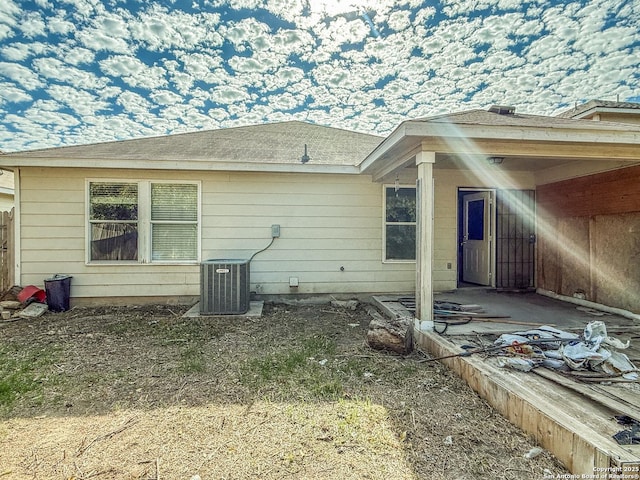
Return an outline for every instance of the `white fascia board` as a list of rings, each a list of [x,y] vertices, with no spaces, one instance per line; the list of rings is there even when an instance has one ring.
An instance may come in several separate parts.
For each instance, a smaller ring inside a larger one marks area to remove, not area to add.
[[[376,161],[399,143],[407,135],[405,131],[405,126],[407,122],[403,122],[368,155],[359,165],[360,172],[365,173],[369,173],[368,170],[373,167]]]
[[[451,124],[431,122],[407,122],[404,133],[408,136],[415,136],[449,138],[489,139],[504,140],[538,141],[559,142],[598,143],[606,143],[640,145],[640,131],[597,129],[599,128],[584,128],[580,129],[570,128],[546,127],[472,125],[462,124]]]
[[[15,192],[14,189],[9,188],[5,187],[0,187],[0,194],[10,195],[14,195]]]
[[[291,164],[267,163],[251,163],[215,162],[181,160],[177,161],[139,160],[102,159],[98,160],[90,159],[77,159],[12,157],[9,155],[0,156],[0,166],[23,167],[87,168],[101,168],[159,170],[194,171],[228,171],[251,172],[296,173],[352,174],[360,174],[360,168],[354,165]]]
[[[594,107],[581,113],[571,117],[573,119],[581,119],[597,113],[614,113],[631,114],[635,115],[640,116],[640,109],[626,108],[602,107]]]

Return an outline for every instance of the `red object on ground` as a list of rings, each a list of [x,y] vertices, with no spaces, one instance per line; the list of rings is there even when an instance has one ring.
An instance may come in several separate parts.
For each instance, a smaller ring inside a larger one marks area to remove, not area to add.
[[[38,287],[33,285],[30,285],[25,287],[18,293],[17,298],[21,303],[25,303],[29,299],[33,297],[35,298],[35,300],[41,303],[44,303],[46,299],[46,292]]]

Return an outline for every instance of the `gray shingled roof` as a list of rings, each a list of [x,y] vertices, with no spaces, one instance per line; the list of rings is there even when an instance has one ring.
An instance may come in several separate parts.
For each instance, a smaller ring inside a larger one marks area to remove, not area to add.
[[[624,102],[601,100],[595,99],[558,114],[557,116],[563,118],[572,118],[590,110],[599,108],[616,109],[635,109],[640,110],[640,103],[632,102]]]
[[[11,157],[32,158],[106,160],[148,160],[177,161],[181,160],[252,164],[300,164],[305,143],[308,147],[309,165],[356,165],[385,138],[376,136],[296,121],[284,122],[195,132],[189,133],[86,145],[53,148],[12,153]]]
[[[503,126],[545,128],[589,129],[598,130],[636,130],[640,131],[640,126],[624,125],[612,122],[595,122],[587,120],[574,119],[515,113],[513,114],[503,114],[495,113],[485,110],[477,109],[450,114],[446,114],[437,116],[417,119],[411,122],[446,123],[461,125],[494,126]]]

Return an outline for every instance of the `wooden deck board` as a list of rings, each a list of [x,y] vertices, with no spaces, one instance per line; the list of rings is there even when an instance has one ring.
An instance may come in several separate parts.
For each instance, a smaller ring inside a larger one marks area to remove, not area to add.
[[[551,452],[574,474],[586,475],[593,474],[595,468],[607,468],[622,465],[640,465],[640,456],[635,449],[617,444],[611,436],[621,429],[613,417],[617,412],[606,406],[590,400],[583,395],[560,387],[553,381],[528,373],[510,371],[493,365],[489,362],[476,357],[457,357],[442,361],[459,375],[483,398],[499,412],[524,431],[532,435],[541,446]],[[457,345],[433,333],[415,332],[418,345],[434,357],[442,356],[461,352]]]

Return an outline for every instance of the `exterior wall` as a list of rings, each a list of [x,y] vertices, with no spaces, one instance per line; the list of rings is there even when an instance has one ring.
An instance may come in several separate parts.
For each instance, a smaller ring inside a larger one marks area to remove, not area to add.
[[[520,189],[535,189],[534,177],[531,173],[523,172],[513,172],[496,174],[496,169],[478,172],[439,169],[435,168],[434,173],[435,192],[434,217],[434,246],[433,279],[434,291],[443,291],[457,288],[458,255],[457,210],[457,198],[458,188],[464,187],[475,188]]]
[[[20,178],[20,283],[43,286],[43,280],[57,273],[72,275],[72,297],[77,300],[107,297],[196,297],[199,293],[199,267],[197,263],[182,265],[152,264],[121,265],[87,264],[85,260],[86,244],[86,179],[173,180],[200,180],[202,184],[201,259],[224,258],[247,258],[267,245],[271,239],[271,224],[281,225],[281,235],[268,250],[256,256],[251,265],[251,290],[261,294],[290,294],[412,292],[415,284],[415,263],[382,263],[382,187],[367,176],[343,175],[140,171],[122,171],[103,169],[22,168]],[[298,277],[300,285],[296,290],[289,287],[289,277]]]
[[[568,296],[576,294],[585,295],[587,300],[640,313],[640,235],[640,191],[640,166],[618,170],[545,185],[538,187],[539,244],[538,269],[538,287]]]

